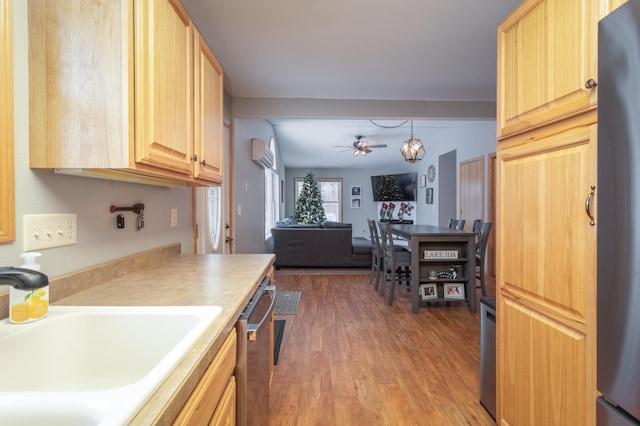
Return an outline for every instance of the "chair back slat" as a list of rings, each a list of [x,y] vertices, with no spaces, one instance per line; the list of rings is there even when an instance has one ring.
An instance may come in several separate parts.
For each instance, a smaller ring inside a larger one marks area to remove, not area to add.
[[[382,250],[380,246],[380,241],[376,224],[375,220],[369,219],[367,219],[367,221],[370,233],[370,237],[372,244],[373,250],[375,250],[379,254]]]
[[[477,235],[476,250],[476,255],[482,257],[483,257],[487,247],[488,239],[489,234],[492,228],[492,223],[488,222],[482,222],[478,221],[477,226],[474,221],[474,231]]]
[[[462,230],[463,230],[464,226],[466,222],[464,219],[460,219],[450,218],[449,221],[449,226],[448,224],[449,229]]]

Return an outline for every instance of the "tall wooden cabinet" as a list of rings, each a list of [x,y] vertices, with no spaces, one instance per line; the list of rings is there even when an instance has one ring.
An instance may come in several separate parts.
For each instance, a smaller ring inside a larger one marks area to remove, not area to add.
[[[30,166],[36,168],[53,168],[109,178],[132,176],[154,177],[178,185],[213,184],[222,182],[222,69],[206,46],[179,0],[133,1],[129,0],[60,2],[49,0],[31,0],[29,4],[30,114]]]
[[[13,107],[14,103],[13,94],[13,36],[12,13],[12,0],[0,0],[0,243],[15,241],[15,211],[14,207],[15,201],[14,176],[14,114]]]
[[[498,133],[497,286],[497,423],[504,425],[540,424],[595,425],[596,371],[596,277],[597,176],[597,21],[623,2],[616,0],[526,0],[498,27],[498,96],[497,121]]]
[[[586,425],[593,424],[596,392],[595,375],[595,246],[596,228],[591,223],[585,204],[591,195],[590,186],[596,184],[596,128],[594,111],[579,120],[572,120],[564,130],[557,126],[548,134],[540,136],[530,143],[526,137],[502,142],[499,151],[499,191],[498,276],[498,418],[505,424]],[[595,199],[591,204],[591,214],[595,215]]]

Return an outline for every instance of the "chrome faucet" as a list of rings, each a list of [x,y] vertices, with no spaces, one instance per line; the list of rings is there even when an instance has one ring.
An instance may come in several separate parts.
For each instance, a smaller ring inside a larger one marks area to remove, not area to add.
[[[47,275],[37,271],[23,268],[5,267],[0,267],[0,285],[8,285],[20,290],[35,290],[47,286],[49,282]]]

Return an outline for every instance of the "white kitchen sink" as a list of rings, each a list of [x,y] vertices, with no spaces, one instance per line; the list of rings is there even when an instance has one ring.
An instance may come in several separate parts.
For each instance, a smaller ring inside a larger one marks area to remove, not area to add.
[[[0,322],[0,425],[46,425],[65,424],[101,425],[122,424],[129,421],[186,354],[196,341],[221,311],[218,306],[152,307],[96,307],[52,306],[47,317],[29,324],[10,324],[7,319]]]

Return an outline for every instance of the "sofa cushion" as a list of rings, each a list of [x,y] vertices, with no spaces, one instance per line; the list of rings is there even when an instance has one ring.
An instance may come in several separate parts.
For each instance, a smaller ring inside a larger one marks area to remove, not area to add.
[[[322,223],[322,227],[325,228],[346,228],[351,229],[352,226],[351,223],[347,223],[328,221],[326,221]]]
[[[352,240],[352,248],[353,254],[371,255],[372,251],[372,244],[370,240],[366,238],[362,237],[354,237]]]

